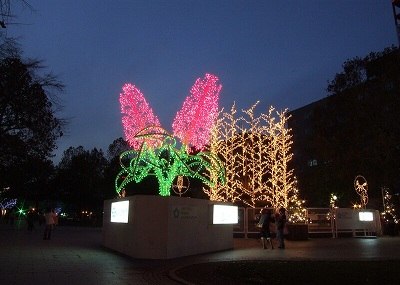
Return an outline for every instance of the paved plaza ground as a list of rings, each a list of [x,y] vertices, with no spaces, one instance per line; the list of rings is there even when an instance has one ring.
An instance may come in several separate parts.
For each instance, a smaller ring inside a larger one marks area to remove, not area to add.
[[[218,252],[167,260],[151,260],[135,259],[110,250],[101,245],[101,228],[59,226],[53,231],[51,240],[43,240],[44,226],[37,226],[32,232],[28,232],[27,228],[12,228],[6,224],[0,224],[0,284],[20,284],[45,285],[50,284],[65,285],[134,284],[192,284],[190,280],[183,280],[179,272],[192,269],[195,264],[203,264],[205,269],[210,262],[243,261],[274,261],[278,262],[287,261],[368,261],[372,260],[381,261],[400,261],[400,237],[392,237],[384,236],[376,238],[311,238],[305,241],[286,241],[286,250],[263,250],[258,239],[234,239],[234,249]],[[233,281],[228,284],[240,284]],[[398,268],[392,268],[396,273]],[[335,274],[329,271],[328,275]],[[297,284],[295,279],[292,284]]]

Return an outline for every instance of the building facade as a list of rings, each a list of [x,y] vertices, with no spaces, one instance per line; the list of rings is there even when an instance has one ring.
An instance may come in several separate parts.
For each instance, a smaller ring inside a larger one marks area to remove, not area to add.
[[[382,205],[381,187],[388,187],[394,191],[400,191],[400,118],[398,114],[400,107],[400,53],[398,48],[392,48],[380,53],[372,53],[363,59],[358,58],[345,62],[343,72],[336,75],[334,80],[328,86],[329,96],[290,112],[291,117],[288,123],[293,135],[293,151],[294,155],[293,164],[301,191],[312,206],[328,206],[330,193],[336,193],[340,199],[338,205],[347,207],[357,203],[358,197],[353,185],[354,179],[357,175],[365,176],[369,185],[370,200],[373,206],[378,207]]]

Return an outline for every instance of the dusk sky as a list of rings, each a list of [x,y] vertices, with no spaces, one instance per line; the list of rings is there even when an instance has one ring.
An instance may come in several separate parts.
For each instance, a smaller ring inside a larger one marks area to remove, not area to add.
[[[65,135],[58,141],[55,162],[59,161],[65,149],[82,145],[87,151],[95,147],[107,153],[108,145],[119,137],[124,137],[119,104],[119,94],[124,83],[133,83],[140,89],[164,128],[172,132],[171,124],[196,79],[207,73],[215,74],[223,86],[220,95],[220,107],[230,108],[235,100],[237,109],[247,109],[259,99],[257,111],[267,113],[270,105],[280,109],[293,110],[328,96],[325,89],[336,73],[340,72],[342,63],[357,56],[363,57],[372,51],[376,52],[398,44],[392,11],[391,0],[357,0],[261,1],[209,0],[197,1],[184,0],[154,1],[53,0],[49,1],[28,1],[37,11],[33,12],[17,3],[13,4],[12,11],[18,18],[13,20],[20,25],[8,25],[7,36],[18,37],[25,57],[43,59],[48,71],[55,73],[66,87],[66,93],[60,94],[65,110],[58,116],[70,118],[70,123]]]

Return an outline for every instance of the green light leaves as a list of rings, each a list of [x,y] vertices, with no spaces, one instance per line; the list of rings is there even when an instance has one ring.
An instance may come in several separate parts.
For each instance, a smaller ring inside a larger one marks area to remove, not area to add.
[[[144,141],[139,150],[131,150],[123,152],[120,156],[120,164],[122,169],[117,176],[115,182],[115,187],[118,194],[124,189],[128,183],[134,182],[138,183],[148,176],[153,175],[157,178],[159,185],[159,194],[162,196],[169,196],[174,179],[179,176],[185,176],[199,179],[208,185],[213,186],[213,181],[209,180],[204,174],[205,171],[212,172],[214,177],[218,177],[221,182],[225,183],[225,170],[222,163],[216,155],[208,152],[200,152],[196,154],[189,154],[185,145],[182,145],[180,149],[176,148],[176,139],[161,127],[148,127],[139,132],[135,137]],[[145,142],[149,140],[159,142],[150,146]]]

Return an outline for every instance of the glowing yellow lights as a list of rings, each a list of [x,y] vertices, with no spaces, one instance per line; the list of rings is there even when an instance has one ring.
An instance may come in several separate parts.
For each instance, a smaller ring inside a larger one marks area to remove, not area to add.
[[[306,220],[307,215],[307,211],[304,204],[305,204],[305,200],[300,200],[298,196],[299,191],[297,187],[297,181],[296,177],[294,177],[294,181],[292,195],[288,198],[290,198],[288,208],[289,218],[288,216],[288,221],[292,223],[305,223],[307,219]]]
[[[365,209],[368,202],[368,184],[366,180],[363,176],[359,175],[355,177],[354,184],[355,189],[358,195],[360,195],[361,201],[361,206],[364,210]]]
[[[338,199],[337,195],[333,193],[331,193],[330,196],[330,208],[334,209],[335,208],[339,208],[336,205],[336,203]]]
[[[176,178],[176,183],[172,185],[174,192],[180,196],[181,196],[186,193],[189,189],[190,185],[190,180],[186,177],[179,175]],[[184,183],[184,178],[186,178],[186,180]]]
[[[217,154],[224,163],[226,174],[226,185],[216,182],[214,187],[204,188],[204,192],[213,200],[235,202],[240,201],[253,208],[260,202],[268,207],[278,208],[284,207],[299,220],[305,218],[304,202],[298,199],[297,183],[292,170],[287,167],[293,156],[291,152],[292,139],[291,130],[287,128],[287,121],[290,117],[287,113],[287,109],[279,112],[275,111],[274,107],[270,107],[268,114],[255,115],[255,108],[259,102],[256,102],[249,110],[242,110],[242,116],[237,118],[235,102],[229,112],[221,111],[212,131],[212,138],[210,146],[210,152]]]
[[[392,196],[389,191],[389,188],[383,186],[381,189],[382,192],[383,204],[384,211],[380,214],[386,222],[392,221],[397,224],[398,222],[399,224],[399,219],[397,215],[396,214],[396,207],[393,203],[392,200]]]

